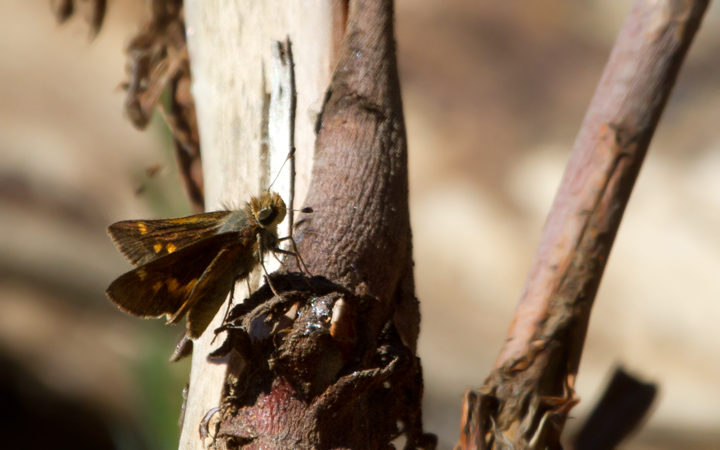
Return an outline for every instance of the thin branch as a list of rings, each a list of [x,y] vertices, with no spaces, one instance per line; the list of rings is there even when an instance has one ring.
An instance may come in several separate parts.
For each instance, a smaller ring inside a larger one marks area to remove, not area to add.
[[[568,412],[577,401],[574,386],[592,304],[626,205],[648,147],[684,58],[708,4],[707,0],[686,1],[672,0],[657,2],[637,0],[622,28],[576,141],[561,184],[545,226],[536,258],[495,368],[479,392],[467,394],[460,447],[464,449],[505,448],[559,448],[559,436]]]

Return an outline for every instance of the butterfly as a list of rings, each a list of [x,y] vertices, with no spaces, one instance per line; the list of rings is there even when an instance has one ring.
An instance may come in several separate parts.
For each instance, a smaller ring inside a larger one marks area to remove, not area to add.
[[[264,270],[263,257],[269,252],[291,254],[297,257],[297,253],[278,248],[279,241],[290,238],[278,239],[277,227],[287,215],[287,207],[279,194],[268,191],[257,197],[253,197],[240,210],[211,212],[173,219],[120,221],[108,227],[108,233],[118,249],[136,268],[122,275],[112,282],[106,291],[107,297],[124,312],[145,318],[167,317],[168,323],[177,323],[187,314],[187,334],[192,340],[200,337],[225,301],[235,282],[246,278],[259,264]],[[302,212],[310,212],[311,208],[305,208]]]

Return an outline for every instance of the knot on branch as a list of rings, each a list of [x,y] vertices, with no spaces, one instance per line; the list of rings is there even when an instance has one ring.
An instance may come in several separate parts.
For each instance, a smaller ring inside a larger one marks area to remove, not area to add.
[[[560,435],[568,413],[579,401],[573,389],[565,383],[562,394],[555,396],[544,396],[538,390],[533,379],[520,373],[515,374],[511,380],[508,371],[496,370],[491,375],[484,386],[478,390],[468,390],[465,395],[461,424],[461,439],[454,450],[488,449],[509,450],[521,450],[562,449],[560,442]],[[512,386],[511,390],[506,390],[506,386]]]
[[[423,434],[420,419],[422,380],[419,360],[403,343],[392,321],[388,320],[378,337],[365,325],[380,303],[376,298],[353,292],[322,277],[305,278],[296,274],[273,275],[270,281],[278,296],[266,285],[241,304],[232,309],[224,326],[218,330],[228,332],[223,345],[211,356],[218,357],[234,353],[241,357],[243,363],[229,373],[220,412],[221,419],[213,430],[207,430],[217,448],[358,448],[380,448],[404,433],[407,438],[406,448],[434,448],[435,436]]]

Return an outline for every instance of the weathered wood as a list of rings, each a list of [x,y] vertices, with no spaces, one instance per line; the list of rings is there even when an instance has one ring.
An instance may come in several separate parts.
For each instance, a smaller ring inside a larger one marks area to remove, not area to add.
[[[505,342],[494,369],[479,392],[470,392],[466,395],[459,447],[465,449],[560,448],[559,437],[569,410],[577,403],[574,387],[592,304],[626,205],[648,147],[684,58],[708,4],[707,0],[686,1],[676,0],[655,1],[637,0],[623,26],[577,138],[560,187],[544,228],[539,248]]]
[[[313,214],[301,214],[296,225],[298,249],[313,276],[291,273],[300,266],[290,257],[290,272],[272,275],[273,290],[261,288],[244,303],[233,308],[226,327],[228,336],[217,355],[240,355],[246,366],[243,371],[229,371],[218,427],[208,430],[218,448],[271,449],[300,448],[342,448],[365,449],[388,448],[391,441],[404,433],[407,449],[434,447],[435,437],[423,433],[421,417],[422,373],[415,351],[419,326],[419,307],[414,294],[412,252],[408,202],[407,151],[394,44],[392,2],[388,0],[359,0],[350,3],[347,28],[336,69],[317,122],[317,141],[310,189],[303,205],[313,207]]]
[[[297,95],[298,118],[295,124],[296,156],[298,160],[298,194],[301,199],[307,189],[315,140],[313,110],[318,110],[331,73],[337,44],[334,40],[343,9],[332,0],[318,0],[291,4],[275,0],[259,2],[236,0],[221,2],[207,2],[188,0],[184,3],[187,35],[193,81],[192,92],[195,97],[199,130],[203,154],[203,171],[206,205],[208,212],[225,204],[237,206],[266,187],[271,175],[266,137],[269,103],[271,59],[273,41],[283,41],[288,37],[294,44],[296,82],[302,86]],[[204,334],[194,345],[190,384],[180,444],[180,449],[201,449],[204,445],[199,433],[201,422],[208,412],[219,406],[229,364],[240,363],[237,357],[211,362],[207,360],[214,334],[210,332]],[[241,300],[246,294],[244,285],[237,285],[235,300]],[[218,327],[222,320],[223,308],[208,329]]]

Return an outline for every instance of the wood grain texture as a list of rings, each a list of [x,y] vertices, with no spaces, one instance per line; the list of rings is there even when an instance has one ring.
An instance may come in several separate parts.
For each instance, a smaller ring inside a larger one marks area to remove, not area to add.
[[[298,228],[298,240],[301,252],[312,272],[321,272],[333,281],[352,289],[362,289],[364,293],[377,297],[384,305],[378,309],[377,321],[367,326],[381,328],[396,307],[402,310],[396,323],[405,343],[414,353],[419,329],[419,309],[414,294],[411,235],[408,202],[407,147],[395,52],[392,18],[392,3],[388,1],[351,2],[347,35],[335,75],[328,91],[320,122],[311,185],[306,202],[315,212],[305,218]]]

